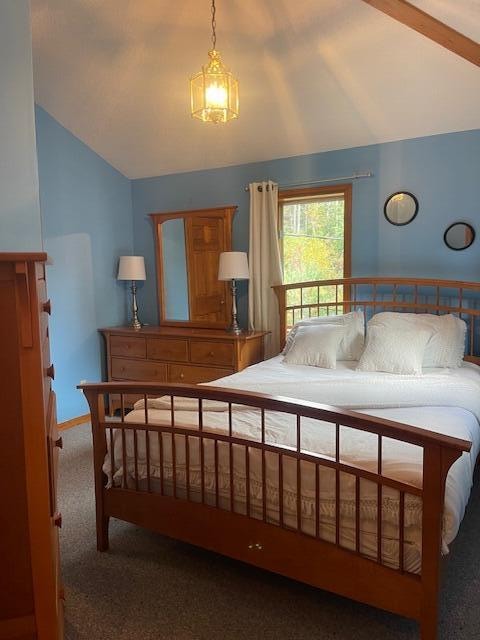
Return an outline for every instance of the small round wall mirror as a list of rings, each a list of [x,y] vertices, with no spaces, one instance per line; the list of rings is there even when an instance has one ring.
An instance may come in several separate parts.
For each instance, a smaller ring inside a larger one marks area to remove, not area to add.
[[[470,224],[462,222],[457,222],[449,226],[444,233],[444,243],[451,249],[457,251],[463,250],[471,246],[475,239],[475,230]]]
[[[384,215],[389,222],[394,225],[401,226],[409,224],[416,216],[418,212],[418,202],[415,196],[408,192],[396,192],[387,199],[384,206]]]

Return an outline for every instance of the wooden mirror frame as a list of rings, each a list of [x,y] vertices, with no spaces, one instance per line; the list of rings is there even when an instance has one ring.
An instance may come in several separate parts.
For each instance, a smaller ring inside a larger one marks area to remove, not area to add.
[[[225,282],[225,307],[227,311],[227,319],[221,322],[209,321],[181,320],[174,320],[166,318],[163,258],[162,243],[162,226],[166,221],[181,218],[185,220],[196,217],[223,218],[223,240],[224,244],[223,251],[232,251],[232,220],[238,206],[231,205],[229,206],[201,209],[153,213],[149,214],[153,224],[156,261],[157,295],[160,324],[166,326],[209,328],[216,329],[225,328],[230,325],[231,294],[229,282]],[[187,270],[187,279],[190,272],[191,259],[186,250]],[[190,287],[188,293],[189,310],[191,314]]]

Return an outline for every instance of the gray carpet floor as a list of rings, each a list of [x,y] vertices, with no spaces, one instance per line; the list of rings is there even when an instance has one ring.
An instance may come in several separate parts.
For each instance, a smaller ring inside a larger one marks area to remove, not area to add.
[[[61,533],[61,553],[66,596],[66,640],[245,640],[260,639],[311,640],[412,640],[418,638],[417,625],[410,621],[348,600],[161,536],[127,523],[112,520],[110,527],[110,552],[98,553],[95,546],[94,500],[90,427],[86,425],[65,432],[60,469],[60,502],[64,524]],[[440,640],[480,640],[480,479],[477,472],[477,480],[461,530],[446,563],[441,602]]]

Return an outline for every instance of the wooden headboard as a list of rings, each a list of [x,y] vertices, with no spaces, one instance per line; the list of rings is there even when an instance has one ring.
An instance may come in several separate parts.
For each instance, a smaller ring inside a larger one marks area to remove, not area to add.
[[[368,321],[376,312],[387,311],[442,314],[453,313],[463,319],[467,325],[466,354],[465,359],[480,365],[480,283],[445,280],[391,277],[361,277],[315,281],[273,286],[279,301],[281,348],[292,325],[300,320],[316,316],[344,313],[355,310],[363,310]]]

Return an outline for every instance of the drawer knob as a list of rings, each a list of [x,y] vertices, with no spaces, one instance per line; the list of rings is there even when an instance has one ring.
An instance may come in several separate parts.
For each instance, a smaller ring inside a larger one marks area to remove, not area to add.
[[[251,543],[248,545],[248,549],[250,550],[254,550],[259,551],[263,550],[263,545],[259,543]]]
[[[46,314],[51,315],[51,300],[49,299],[45,302],[44,302],[42,306],[43,312],[48,313]]]
[[[55,447],[60,448],[58,449],[63,449],[63,441],[62,437],[59,437],[54,443]]]
[[[208,355],[211,357],[214,357],[214,352],[212,351],[210,351]]]
[[[184,379],[184,373],[180,373],[180,379]]]
[[[46,370],[46,375],[52,379],[53,381],[55,377],[55,373],[54,366],[52,363]]]
[[[60,513],[56,513],[54,517],[54,525],[59,528],[63,527],[62,526],[62,514]]]

